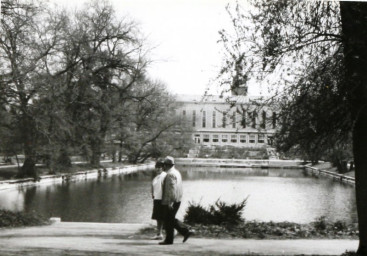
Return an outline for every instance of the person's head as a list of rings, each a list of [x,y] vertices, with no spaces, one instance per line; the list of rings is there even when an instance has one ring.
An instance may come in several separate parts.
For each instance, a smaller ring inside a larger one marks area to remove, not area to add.
[[[173,157],[169,156],[167,156],[164,160],[164,170],[169,170],[173,165],[174,167],[175,162]]]
[[[160,174],[164,169],[164,159],[160,158],[156,161],[155,168],[155,170],[157,174]]]

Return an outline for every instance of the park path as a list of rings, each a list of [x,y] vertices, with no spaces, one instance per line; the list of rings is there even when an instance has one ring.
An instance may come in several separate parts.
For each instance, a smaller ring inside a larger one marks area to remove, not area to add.
[[[150,224],[97,223],[65,222],[56,222],[49,226],[2,229],[0,233],[0,255],[6,256],[11,255],[38,255],[42,256],[73,255],[79,256],[90,255],[209,255],[322,255],[340,255],[346,251],[356,251],[358,244],[358,240],[342,240],[338,239],[328,240],[264,240],[242,239],[208,239],[191,237],[186,243],[182,243],[182,237],[177,236],[174,245],[158,245],[158,241],[150,240],[149,236],[138,232],[142,229],[150,226]]]

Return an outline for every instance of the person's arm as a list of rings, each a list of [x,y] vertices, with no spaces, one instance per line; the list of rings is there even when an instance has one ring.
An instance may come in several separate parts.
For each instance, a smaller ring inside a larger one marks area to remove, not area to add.
[[[175,195],[177,187],[177,179],[175,175],[170,175],[170,179],[168,180],[168,184],[170,193],[169,196],[168,207],[173,208],[173,204],[175,200]]]
[[[154,182],[156,181],[157,177],[158,176],[154,177],[151,183],[151,194],[153,200],[154,198]]]
[[[151,184],[151,193],[152,199],[154,199],[154,195],[153,182]]]
[[[175,176],[171,174],[167,174],[164,183],[163,195],[163,199],[162,199],[164,204],[170,206],[168,207],[172,207],[174,202],[175,185],[177,184],[176,178]]]

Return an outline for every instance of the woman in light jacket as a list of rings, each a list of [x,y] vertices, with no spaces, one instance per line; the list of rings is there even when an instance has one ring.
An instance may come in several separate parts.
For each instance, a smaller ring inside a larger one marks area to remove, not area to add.
[[[163,229],[163,219],[165,218],[166,208],[162,206],[162,198],[163,186],[166,174],[163,170],[163,159],[158,159],[156,163],[155,168],[157,174],[152,181],[151,192],[152,190],[153,208],[152,219],[156,220],[157,222],[157,235],[151,238],[155,240],[159,240],[163,239],[162,231]]]

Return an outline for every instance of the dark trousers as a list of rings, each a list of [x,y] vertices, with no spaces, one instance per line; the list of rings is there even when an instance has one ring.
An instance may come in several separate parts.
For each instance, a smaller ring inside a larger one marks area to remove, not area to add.
[[[181,202],[177,202],[173,204],[173,209],[169,209],[167,205],[167,213],[164,224],[165,228],[166,234],[165,242],[169,243],[173,243],[174,237],[174,229],[176,229],[180,234],[184,236],[185,235],[189,232],[189,230],[186,225],[185,225],[180,221],[175,218],[177,212],[180,206]]]

